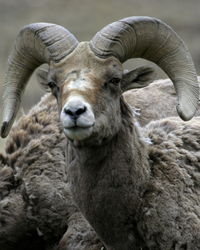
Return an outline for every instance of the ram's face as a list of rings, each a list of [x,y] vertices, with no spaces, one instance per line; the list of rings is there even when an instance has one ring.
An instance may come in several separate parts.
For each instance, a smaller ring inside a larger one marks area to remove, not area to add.
[[[90,137],[95,133],[107,137],[108,133],[107,128],[113,135],[120,123],[120,91],[138,87],[143,87],[147,85],[148,70],[141,74],[139,78],[134,73],[128,74],[128,80],[121,83],[122,75],[122,68],[121,64],[131,58],[140,57],[154,62],[164,70],[171,79],[178,95],[177,111],[182,119],[187,120],[191,119],[195,115],[199,100],[199,86],[197,82],[196,72],[191,57],[185,44],[175,32],[167,25],[158,19],[147,17],[128,17],[110,24],[101,29],[89,42],[84,42],[80,43],[68,30],[61,26],[55,24],[45,23],[33,23],[22,28],[18,34],[10,58],[5,80],[5,86],[3,110],[3,121],[0,133],[3,138],[7,136],[12,126],[18,110],[20,106],[21,97],[30,76],[35,69],[43,63],[47,63],[50,68],[50,72],[48,76],[53,94],[57,96],[58,101],[61,108],[60,118],[66,135],[73,140],[80,141]]]
[[[76,50],[68,57],[63,61],[58,64],[51,65],[48,81],[54,95],[57,95],[58,101],[60,108],[60,119],[65,135],[72,140],[81,141],[93,137],[94,134],[96,139],[97,137],[101,139],[112,136],[118,128],[121,120],[120,115],[120,103],[122,71],[122,67],[118,60],[113,57],[106,59],[97,58],[88,48],[85,44],[80,44]]]

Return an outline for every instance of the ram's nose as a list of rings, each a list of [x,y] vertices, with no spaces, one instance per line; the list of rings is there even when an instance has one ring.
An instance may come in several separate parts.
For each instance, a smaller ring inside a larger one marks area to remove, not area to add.
[[[95,119],[93,111],[91,105],[82,98],[78,96],[74,97],[71,97],[65,104],[61,112],[60,119],[62,123],[64,128],[67,129],[78,127],[81,128],[87,128],[93,126],[95,122]]]
[[[87,107],[83,104],[78,105],[80,106],[66,105],[68,106],[64,107],[64,110],[63,110],[65,114],[69,116],[72,120],[77,120],[82,114],[86,113],[87,109]]]

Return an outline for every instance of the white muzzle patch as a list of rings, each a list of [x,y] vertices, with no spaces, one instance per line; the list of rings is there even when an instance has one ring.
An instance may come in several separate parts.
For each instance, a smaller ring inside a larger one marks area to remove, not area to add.
[[[62,124],[64,132],[65,135],[69,138],[73,140],[82,140],[89,137],[91,135],[95,121],[94,113],[93,113],[91,105],[87,102],[86,102],[82,96],[77,95],[74,95],[70,96],[65,104],[62,109],[60,116],[60,120]]]

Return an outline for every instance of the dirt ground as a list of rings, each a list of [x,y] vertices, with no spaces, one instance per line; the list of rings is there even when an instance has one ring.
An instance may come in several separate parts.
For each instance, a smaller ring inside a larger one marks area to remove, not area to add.
[[[20,28],[27,24],[34,22],[47,22],[56,23],[64,26],[68,29],[80,40],[89,40],[99,29],[112,22],[127,16],[153,16],[161,19],[170,25],[181,36],[188,46],[194,60],[197,71],[200,75],[200,20],[199,16],[200,10],[200,0],[194,0],[120,0],[51,0],[0,0],[0,100],[2,105],[2,88],[8,55],[13,42]],[[31,82],[26,90],[22,105],[25,112],[33,105],[37,102],[44,93],[37,85],[33,75]],[[125,67],[133,68],[135,63],[132,59]],[[0,139],[0,152],[3,151],[4,140]],[[158,70],[158,77],[165,77],[163,73]],[[144,64],[143,60],[139,60],[136,64]],[[0,106],[0,117],[1,119],[2,106]]]

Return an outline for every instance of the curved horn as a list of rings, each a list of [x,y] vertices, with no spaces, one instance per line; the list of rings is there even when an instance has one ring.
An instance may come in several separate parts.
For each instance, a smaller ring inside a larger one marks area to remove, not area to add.
[[[154,62],[164,70],[172,81],[178,96],[177,110],[180,117],[184,120],[189,120],[194,116],[199,100],[199,88],[196,73],[191,56],[186,46],[180,37],[166,24],[156,18],[146,17],[129,17],[108,25],[96,34],[90,42],[90,46],[92,50],[97,56],[101,57],[116,56],[122,63],[131,58],[140,57]]]
[[[55,24],[43,23],[34,23],[24,27],[19,33],[17,37],[12,51],[9,59],[7,72],[5,80],[5,89],[3,98],[4,102],[3,109],[3,122],[1,130],[1,137],[6,137],[7,136],[16,116],[21,101],[21,97],[24,90],[27,82],[30,76],[35,69],[35,68],[44,63],[48,63],[51,61],[58,62],[72,52],[78,44],[78,40],[66,29],[61,26]]]

